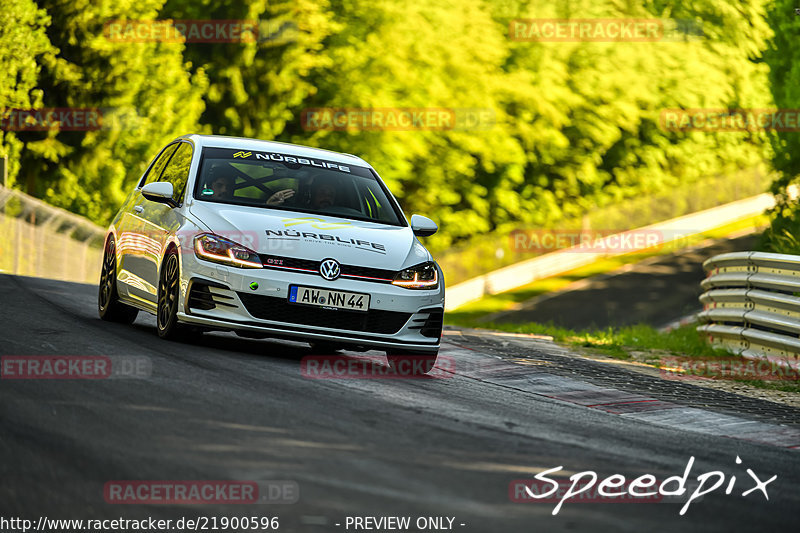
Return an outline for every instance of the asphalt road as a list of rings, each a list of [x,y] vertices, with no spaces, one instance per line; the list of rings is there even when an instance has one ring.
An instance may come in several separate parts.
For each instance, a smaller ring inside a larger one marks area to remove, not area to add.
[[[0,356],[51,355],[137,357],[149,364],[149,376],[138,379],[59,380],[0,379],[0,517],[83,519],[213,517],[280,517],[280,531],[366,531],[345,526],[349,517],[450,517],[455,531],[795,531],[800,515],[800,413],[795,409],[632,373],[623,368],[580,360],[545,340],[448,331],[442,354],[452,363],[442,379],[309,379],[301,374],[301,360],[310,353],[302,344],[243,339],[227,334],[207,334],[189,343],[164,342],[155,335],[153,318],[141,316],[133,326],[106,324],[97,319],[93,286],[0,275]],[[509,500],[509,483],[561,465],[568,474],[594,470],[601,478],[620,473],[630,479],[649,473],[661,480],[683,474],[690,456],[696,458],[689,479],[713,470],[736,476],[735,488],[729,496],[721,489],[695,502],[680,516],[681,503],[566,503],[554,517],[555,503],[516,503]],[[102,489],[114,480],[289,480],[299,487],[299,501],[291,504],[200,505],[108,504]],[[762,480],[778,475],[767,487],[769,501],[759,491],[741,496],[752,484],[748,467]]]
[[[757,236],[752,235],[720,240],[627,266],[619,271],[574,283],[565,290],[547,294],[522,303],[512,310],[491,315],[486,321],[518,323],[534,322],[549,323],[576,330],[624,326],[641,323],[659,327],[698,311],[701,307],[698,298],[701,293],[700,282],[705,276],[702,266],[703,261],[714,255],[728,252],[752,250]]]

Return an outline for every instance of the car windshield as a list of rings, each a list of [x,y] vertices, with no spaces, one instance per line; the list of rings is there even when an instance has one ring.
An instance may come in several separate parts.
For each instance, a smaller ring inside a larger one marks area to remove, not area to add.
[[[371,169],[319,159],[313,159],[272,152],[257,152],[233,149],[207,148],[203,152],[200,171],[195,185],[194,198],[204,201],[321,214],[394,225],[403,225],[401,217]]]

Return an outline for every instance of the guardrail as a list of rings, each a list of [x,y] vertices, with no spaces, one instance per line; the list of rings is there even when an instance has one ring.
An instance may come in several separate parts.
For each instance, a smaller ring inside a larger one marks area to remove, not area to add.
[[[13,274],[89,283],[97,283],[102,259],[102,249],[105,233],[104,229],[84,218],[55,207],[16,190],[0,186],[0,271]]]
[[[696,329],[707,336],[711,343],[751,359],[765,359],[780,365],[800,369],[800,256],[757,252],[738,252],[718,255],[705,261],[703,266],[709,276],[700,284],[705,292],[699,297],[705,309],[697,316],[702,324]]]

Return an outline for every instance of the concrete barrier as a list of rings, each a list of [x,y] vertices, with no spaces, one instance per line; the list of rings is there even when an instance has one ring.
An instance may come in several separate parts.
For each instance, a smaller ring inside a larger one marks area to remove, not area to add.
[[[102,244],[105,230],[83,218],[49,205],[18,191],[0,187],[0,271],[12,274],[48,278],[75,282],[98,283],[102,257]]]

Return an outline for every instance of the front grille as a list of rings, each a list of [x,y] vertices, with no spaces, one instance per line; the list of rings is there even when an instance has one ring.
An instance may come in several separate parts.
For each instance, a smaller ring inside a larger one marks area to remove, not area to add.
[[[440,308],[428,308],[419,311],[419,314],[426,313],[430,314],[426,317],[413,319],[413,325],[408,328],[410,329],[419,329],[422,336],[433,338],[440,338],[443,325],[443,310]]]
[[[188,307],[193,309],[204,310],[210,310],[216,307],[215,303],[207,285],[195,283],[191,289],[188,296]]]
[[[208,282],[199,281],[193,279],[190,284],[187,300],[187,306],[189,309],[202,310],[211,310],[218,306],[229,307],[237,307],[232,303],[233,297],[210,291],[212,287],[218,289],[228,289],[224,285]]]
[[[279,256],[264,254],[260,254],[259,257],[264,267],[272,269],[297,271],[298,272],[318,275],[320,265],[321,261]],[[396,271],[384,269],[341,264],[341,277],[368,278],[374,278],[364,280],[366,281],[385,283],[391,283],[397,273]]]
[[[296,258],[262,254],[258,254],[260,259],[265,268],[282,268],[280,267],[291,269],[308,269],[318,271],[320,265],[320,261],[308,260]]]
[[[381,310],[371,310],[366,313],[344,310],[331,310],[288,303],[285,299],[281,298],[243,293],[238,294],[248,312],[256,318],[294,324],[373,333],[390,334],[397,333],[406,323],[411,316],[411,313],[405,313]]]
[[[397,273],[396,271],[351,265],[342,265],[342,276],[353,276],[362,277],[377,278],[391,282]]]

